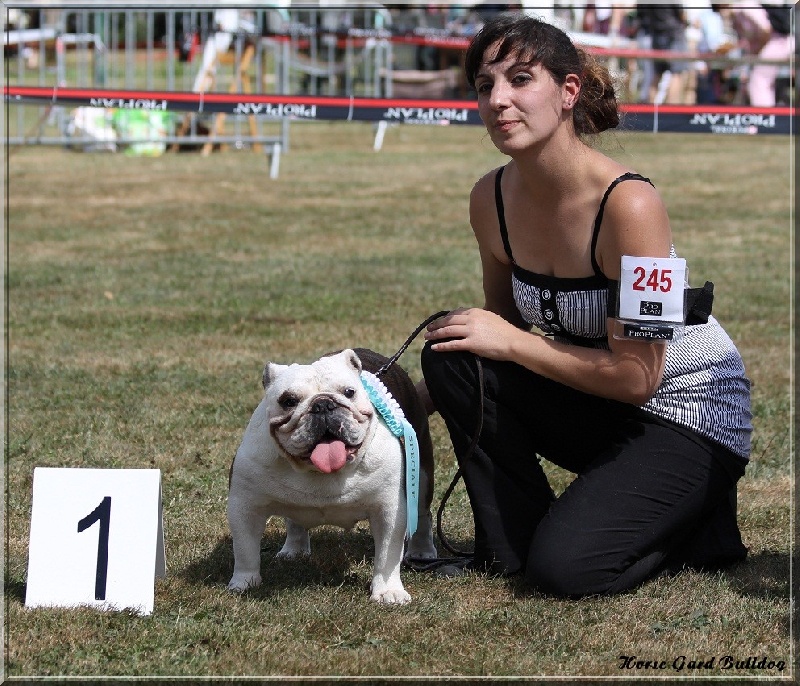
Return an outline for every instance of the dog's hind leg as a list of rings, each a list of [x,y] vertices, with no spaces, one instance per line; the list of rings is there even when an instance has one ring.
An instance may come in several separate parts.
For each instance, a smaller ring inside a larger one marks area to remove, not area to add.
[[[287,532],[286,538],[283,547],[276,555],[276,557],[289,559],[304,556],[308,556],[311,552],[309,535],[308,530],[304,528],[289,518],[284,518]]]
[[[420,495],[418,503],[418,518],[417,529],[409,541],[404,557],[405,561],[437,559],[438,553],[434,543],[431,511],[430,511],[433,487],[432,480],[429,475],[432,474],[432,459],[430,457],[431,469],[422,469],[420,476]],[[429,435],[426,435],[421,444],[421,452],[424,457],[427,446],[428,455],[433,454]]]
[[[408,543],[404,558],[407,561],[436,559],[438,554],[434,541],[432,527],[432,518],[429,510],[419,509],[417,530],[411,538]]]

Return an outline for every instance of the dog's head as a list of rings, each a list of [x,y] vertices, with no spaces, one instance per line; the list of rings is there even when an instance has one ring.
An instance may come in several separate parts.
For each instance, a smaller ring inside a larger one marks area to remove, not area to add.
[[[349,349],[336,354],[324,357],[309,365],[292,364],[284,365],[269,363],[265,366],[263,377],[267,415],[271,435],[282,452],[296,469],[328,473],[335,472],[361,459],[372,436],[375,411],[361,383],[361,363],[355,352]]]

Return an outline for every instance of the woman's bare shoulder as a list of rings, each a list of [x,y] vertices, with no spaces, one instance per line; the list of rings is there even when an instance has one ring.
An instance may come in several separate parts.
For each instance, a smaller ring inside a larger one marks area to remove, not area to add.
[[[488,197],[494,197],[494,191],[496,178],[502,167],[498,167],[487,172],[476,181],[473,187],[470,195],[471,199],[484,200]]]
[[[495,181],[499,169],[493,169],[479,178],[473,187],[470,196],[470,220],[474,230],[478,233],[488,227],[493,230],[497,223],[497,216],[495,196]]]
[[[658,190],[648,183],[640,180],[631,180],[617,185],[609,196],[597,246],[598,260],[604,272],[610,278],[618,278],[618,262],[621,255],[643,255],[655,257],[666,257],[669,253],[672,242],[672,236],[667,209]]]

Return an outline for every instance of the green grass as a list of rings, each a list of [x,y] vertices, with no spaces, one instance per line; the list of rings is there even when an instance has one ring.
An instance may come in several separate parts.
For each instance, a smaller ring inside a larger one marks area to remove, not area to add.
[[[620,654],[670,663],[658,676],[788,676],[775,670],[671,670],[674,658],[768,657],[790,663],[791,456],[790,347],[791,267],[789,141],[782,137],[732,137],[624,134],[603,143],[605,151],[653,179],[670,209],[677,250],[689,260],[692,283],[716,283],[715,312],[741,349],[753,386],[754,421],[753,462],[740,486],[740,523],[750,559],[722,574],[681,573],[617,597],[561,601],[527,590],[519,581],[470,576],[448,580],[407,571],[403,581],[415,600],[405,607],[378,607],[367,601],[373,546],[365,523],[349,533],[323,527],[311,536],[315,554],[307,562],[276,562],[283,535],[281,522],[269,522],[263,541],[264,586],[238,598],[225,590],[233,562],[225,511],[228,466],[259,395],[263,361],[309,361],[325,352],[352,344],[392,354],[421,320],[437,310],[482,303],[477,254],[467,219],[467,197],[476,177],[504,161],[478,128],[391,127],[381,153],[371,151],[373,129],[368,124],[294,124],[279,179],[269,181],[265,156],[253,153],[171,154],[151,159],[30,147],[8,151],[6,545],[5,676],[504,676],[654,676],[650,670],[620,670]],[[24,609],[32,477],[35,466],[157,468],[162,471],[168,577],[156,583],[155,612],[148,618],[93,610]],[[437,465],[435,505],[454,472],[454,458],[442,421],[432,418]],[[455,543],[471,545],[470,514],[461,486],[446,509],[445,528]],[[418,340],[400,362],[419,379]],[[567,485],[570,474],[551,468],[557,489]]]

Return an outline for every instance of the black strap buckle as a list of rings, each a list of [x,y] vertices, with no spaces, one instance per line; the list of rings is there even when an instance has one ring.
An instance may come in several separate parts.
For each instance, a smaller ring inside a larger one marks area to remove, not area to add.
[[[686,289],[685,302],[684,308],[686,325],[695,325],[707,323],[712,310],[714,295],[714,284],[707,280],[702,288],[692,288]],[[617,318],[619,281],[609,279],[608,294],[607,315],[611,318]]]

